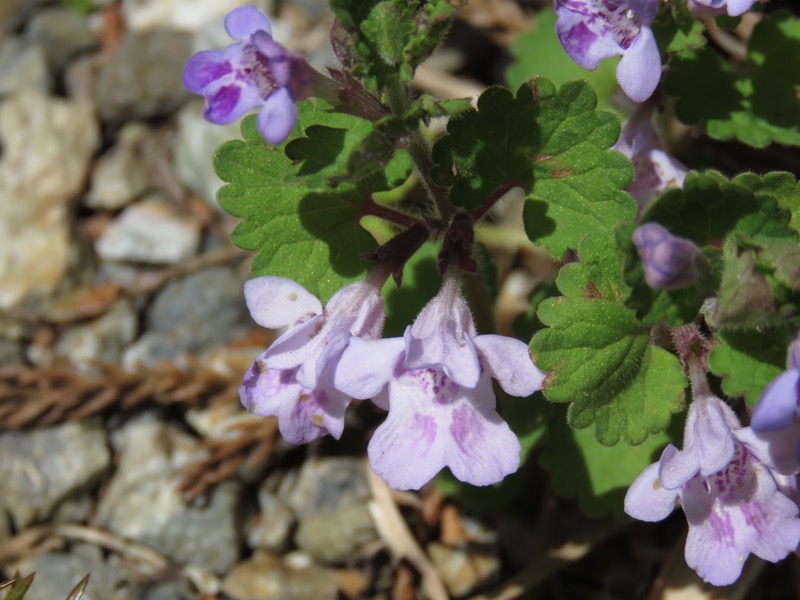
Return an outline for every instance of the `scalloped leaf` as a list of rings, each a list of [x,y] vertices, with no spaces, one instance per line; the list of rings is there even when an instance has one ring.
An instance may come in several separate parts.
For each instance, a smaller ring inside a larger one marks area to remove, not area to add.
[[[524,211],[526,232],[531,239],[545,247],[554,256],[561,257],[568,248],[575,248],[587,232],[606,232],[609,236],[620,221],[632,220],[636,211],[635,202],[624,190],[633,177],[630,161],[619,153],[607,150],[617,141],[620,129],[619,119],[613,113],[596,109],[597,97],[586,81],[570,81],[557,90],[550,80],[539,77],[520,87],[515,96],[503,88],[490,88],[479,97],[477,108],[449,121],[447,134],[434,145],[435,177],[442,185],[452,185],[451,200],[462,207],[476,208],[500,186],[513,182],[529,192]]]
[[[732,65],[715,48],[708,46],[700,50],[686,52],[671,62],[665,85],[669,94],[677,97],[676,114],[684,122],[690,124],[702,124],[710,137],[725,140],[735,138],[754,147],[764,147],[774,142],[789,145],[800,145],[800,103],[796,100],[800,79],[800,20],[784,10],[765,16],[754,29],[749,45],[746,64]]]
[[[539,306],[538,317],[549,328],[536,332],[530,344],[537,366],[548,373],[542,391],[552,402],[571,403],[567,413],[570,426],[581,429],[594,425],[595,438],[603,445],[611,446],[623,439],[630,444],[641,444],[650,434],[662,431],[668,426],[671,414],[682,409],[685,383],[681,366],[675,356],[651,344],[649,332],[622,303],[627,291],[621,272],[622,256],[611,240],[597,235],[586,236],[579,248],[580,263],[566,265],[559,274],[557,284],[564,296],[543,301]]]

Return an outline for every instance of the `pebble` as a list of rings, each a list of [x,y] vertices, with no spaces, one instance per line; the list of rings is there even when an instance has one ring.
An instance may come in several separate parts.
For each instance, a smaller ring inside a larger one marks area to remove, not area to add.
[[[455,548],[432,541],[427,547],[427,551],[443,580],[451,595],[455,597],[462,597],[483,586],[495,581],[500,574],[501,562],[497,551],[493,546],[477,545],[467,545],[463,547]]]
[[[378,536],[373,519],[365,502],[344,504],[334,509],[324,509],[302,520],[295,535],[295,542],[300,549],[322,563],[331,565],[347,563],[363,555],[362,549],[368,544],[377,540]]]
[[[336,600],[338,596],[338,584],[336,574],[332,571],[308,564],[291,567],[275,556],[262,551],[257,553],[250,559],[236,565],[225,578],[223,582],[223,592],[235,600]]]
[[[105,315],[89,323],[70,328],[60,337],[56,345],[56,353],[65,357],[74,365],[78,367],[87,367],[94,361],[102,361],[108,363],[119,363],[122,350],[134,340],[138,329],[138,317],[127,300],[123,300],[114,304]]]
[[[175,360],[181,353],[200,354],[218,347],[244,334],[253,327],[244,300],[242,290],[243,280],[229,267],[212,267],[192,274],[170,283],[159,292],[146,316],[146,333],[123,353],[123,363],[129,370],[139,365],[153,365],[162,360]]]
[[[99,131],[90,105],[54,99],[34,90],[25,90],[0,104],[0,147],[4,148],[0,160],[0,282],[0,308],[7,309],[17,304],[28,295],[49,293],[58,285],[65,273],[74,249],[70,241],[69,225],[70,211],[69,201],[75,197],[84,184],[90,161],[99,142]]]
[[[81,600],[135,600],[125,587],[120,588],[119,584],[123,578],[123,573],[112,566],[104,559],[101,549],[97,546],[81,543],[74,546],[69,553],[63,552],[51,552],[21,561],[14,566],[24,574],[35,572],[35,576],[26,598],[37,599],[55,599],[66,598],[74,587],[89,573],[90,579]]]
[[[302,466],[296,479],[287,491],[282,490],[278,492],[287,502],[301,521],[324,510],[334,510],[347,504],[363,502],[371,498],[365,460],[351,457],[328,457],[324,458],[309,458]]]
[[[198,250],[200,239],[200,225],[196,220],[187,215],[181,213],[160,195],[153,194],[124,210],[120,215],[102,234],[95,244],[96,251],[104,260],[116,260],[154,264],[177,264],[193,256]]]
[[[9,37],[4,39],[0,38],[0,97],[6,96],[30,88],[45,92],[52,88],[52,76],[49,70],[45,48],[41,44],[28,42],[16,37]]]
[[[95,101],[103,122],[120,123],[134,119],[145,120],[166,116],[176,111],[191,96],[183,86],[182,75],[184,67],[191,53],[191,39],[188,34],[172,30],[158,28],[139,34],[129,34],[122,41],[98,74],[95,91]]]
[[[241,487],[236,481],[227,481],[215,487],[207,497],[187,506],[177,490],[182,469],[204,458],[207,454],[197,440],[176,428],[160,421],[152,414],[146,414],[129,422],[112,437],[112,442],[119,455],[119,464],[98,505],[94,524],[151,547],[178,562],[194,564],[217,573],[227,572],[237,560],[239,552],[239,539],[236,527],[236,517]]]
[[[173,153],[177,175],[186,186],[213,207],[221,211],[216,201],[216,194],[224,182],[216,175],[213,165],[213,156],[222,144],[228,141],[241,138],[239,122],[225,126],[212,124],[203,118],[203,102],[199,100],[190,102],[179,111],[177,122],[177,131],[174,139]]]
[[[103,428],[96,422],[83,421],[65,423],[58,426],[25,432],[15,431],[0,433],[0,481],[4,482],[0,490],[0,508],[4,507],[14,521],[16,529],[20,530],[34,522],[46,519],[61,502],[95,483],[110,466],[110,456]]]
[[[43,46],[49,63],[54,70],[58,72],[62,71],[68,62],[81,53],[91,50],[97,46],[99,41],[97,35],[90,26],[88,18],[71,9],[64,7],[45,8],[37,12],[30,21],[25,34],[26,38]]]
[[[296,523],[296,518],[293,512],[286,502],[268,489],[269,480],[260,487],[258,494],[259,514],[248,528],[247,541],[250,548],[277,551],[284,550],[287,546]]]
[[[127,26],[133,31],[142,32],[161,26],[184,31],[195,31],[202,28],[210,23],[223,20],[225,14],[237,6],[250,3],[258,6],[265,9],[269,3],[261,1],[243,0],[122,0],[122,12]]]
[[[95,209],[119,210],[143,194],[148,189],[148,177],[140,156],[140,144],[150,133],[150,128],[142,123],[133,122],[125,125],[119,133],[117,144],[97,160],[91,178],[91,186],[84,202],[87,207]]]

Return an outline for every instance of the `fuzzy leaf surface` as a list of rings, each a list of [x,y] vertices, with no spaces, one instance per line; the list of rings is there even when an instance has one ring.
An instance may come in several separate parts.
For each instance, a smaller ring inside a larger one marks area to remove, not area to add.
[[[594,424],[594,434],[601,444],[611,446],[623,439],[629,444],[640,444],[652,433],[663,431],[669,423],[671,414],[681,409],[685,379],[676,356],[651,344],[649,331],[623,303],[628,290],[622,279],[622,255],[609,239],[594,235],[586,237],[579,248],[580,262],[563,267],[556,282],[564,296],[543,301],[539,306],[538,317],[547,327],[534,335],[530,346],[537,366],[548,373],[543,390],[549,401],[570,404],[567,414],[569,425],[580,430]]]
[[[448,121],[448,134],[434,146],[435,178],[443,185],[452,185],[451,198],[458,205],[469,208],[477,207],[500,186],[513,182],[528,192],[524,213],[526,231],[530,239],[543,246],[556,257],[561,257],[568,248],[576,248],[587,232],[612,233],[617,224],[634,217],[636,209],[633,199],[623,191],[633,177],[630,162],[621,154],[607,150],[619,137],[619,120],[613,113],[596,109],[597,97],[586,81],[570,81],[558,89],[546,78],[535,78],[519,88],[516,97],[503,88],[490,88],[478,99],[478,108]]]

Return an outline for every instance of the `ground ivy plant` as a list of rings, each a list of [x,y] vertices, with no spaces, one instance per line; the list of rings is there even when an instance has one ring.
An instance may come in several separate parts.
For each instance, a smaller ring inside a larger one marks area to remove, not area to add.
[[[795,173],[781,171],[777,143],[791,154],[800,143],[800,18],[794,12],[749,0],[555,0],[553,10],[541,10],[512,49],[511,87],[491,86],[477,99],[440,99],[413,91],[414,70],[444,41],[457,6],[444,0],[330,0],[336,19],[330,37],[338,62],[321,73],[273,39],[269,18],[250,5],[234,9],[224,20],[232,45],[192,56],[183,75],[186,88],[206,98],[206,118],[219,124],[242,120],[242,138],[222,145],[215,157],[221,207],[240,220],[231,237],[234,244],[255,254],[244,296],[259,325],[286,330],[255,361],[241,383],[241,403],[253,414],[277,417],[282,436],[296,445],[343,432],[346,410],[353,401],[370,401],[389,413],[368,442],[369,465],[393,488],[418,490],[447,467],[446,490],[459,495],[466,485],[490,486],[517,472],[522,460],[536,460],[552,474],[556,493],[576,498],[588,514],[622,513],[646,521],[662,520],[680,504],[689,522],[685,559],[708,583],[725,586],[736,580],[749,553],[776,562],[797,549],[800,538],[797,498],[800,386],[800,192]],[[491,309],[499,284],[492,254],[478,241],[491,231],[536,247],[558,265],[557,277],[536,287],[517,323],[518,338],[496,334]],[[699,148],[728,139],[743,160],[718,160],[689,148],[680,162],[659,133],[659,124],[683,122]],[[511,195],[523,196],[522,230],[508,230],[493,220]],[[447,118],[446,132],[434,139],[430,123]]]

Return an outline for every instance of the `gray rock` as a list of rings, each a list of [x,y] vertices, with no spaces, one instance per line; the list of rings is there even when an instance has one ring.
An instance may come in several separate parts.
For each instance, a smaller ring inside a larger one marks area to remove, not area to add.
[[[0,97],[30,88],[45,92],[52,88],[52,77],[48,66],[45,48],[41,44],[27,42],[15,37],[4,38],[0,37]]]
[[[223,184],[213,168],[213,157],[218,148],[227,141],[241,138],[239,123],[223,126],[212,124],[203,118],[203,102],[198,100],[189,103],[181,109],[178,115],[177,131],[174,140],[173,151],[177,175],[186,186],[205,200],[208,204],[221,211],[216,201],[217,192]]]
[[[338,584],[335,574],[331,571],[308,564],[293,568],[287,565],[278,558],[265,552],[258,552],[250,559],[236,565],[225,578],[223,585],[223,592],[235,600],[336,600],[338,596]]]
[[[95,244],[96,251],[104,259],[147,263],[152,264],[176,264],[189,258],[197,252],[200,240],[200,224],[194,219],[177,211],[171,204],[157,195],[152,195],[124,210],[112,224],[107,227]]]
[[[173,427],[159,421],[151,415],[145,415],[130,422],[113,437],[113,443],[120,456],[118,468],[99,503],[95,519],[97,525],[147,545],[179,562],[195,564],[217,573],[224,573],[237,561],[239,550],[239,541],[235,523],[241,487],[237,482],[230,481],[217,486],[205,501],[186,506],[177,488],[181,470],[206,456],[206,452],[195,439]]]
[[[61,280],[65,273],[74,249],[69,235],[70,201],[83,186],[90,160],[99,141],[98,127],[90,105],[52,99],[38,92],[30,90],[15,95],[0,105],[0,142],[3,152],[0,156],[0,282],[0,308],[10,308],[30,294],[51,292]]]
[[[165,29],[154,29],[145,33],[127,35],[98,75],[95,93],[95,100],[103,120],[117,123],[135,119],[145,120],[165,116],[177,110],[190,96],[183,86],[182,73],[191,52],[190,48],[191,40],[188,34]]]
[[[44,47],[49,63],[55,71],[61,71],[71,59],[80,53],[90,50],[98,45],[98,36],[90,27],[88,17],[68,8],[56,7],[38,11],[29,22],[26,32],[26,38]]]
[[[66,598],[72,589],[82,580],[85,575],[90,574],[90,579],[81,600],[134,600],[124,587],[119,590],[119,585],[124,576],[122,572],[114,568],[105,561],[99,547],[87,544],[78,544],[73,547],[71,552],[51,552],[20,562],[14,566],[22,573],[36,572],[31,588],[25,598],[38,599],[55,599]]]
[[[28,18],[30,14],[40,6],[49,1],[47,0],[3,0],[0,4],[0,33],[18,28]]]
[[[127,26],[133,31],[146,31],[160,26],[185,31],[195,31],[213,22],[222,21],[226,13],[237,6],[243,4],[243,0],[122,0],[122,11]],[[262,0],[256,0],[248,3],[256,5],[263,9],[273,4]]]
[[[247,541],[251,548],[278,551],[284,550],[288,543],[296,522],[295,515],[287,503],[262,485],[258,494],[258,500],[260,512],[248,529]]]
[[[139,364],[152,365],[164,359],[173,360],[182,353],[200,354],[217,347],[245,333],[252,326],[243,297],[242,288],[243,281],[231,268],[213,267],[190,275],[167,285],[157,296],[147,315],[148,332],[126,351],[122,361],[129,369]]]
[[[0,507],[0,544],[1,544],[11,537],[12,532],[9,517],[7,513],[4,508]]]
[[[98,423],[82,422],[71,422],[54,427],[26,432],[11,431],[0,434],[0,481],[4,482],[0,490],[0,507],[5,507],[19,530],[36,521],[47,518],[61,501],[94,483],[110,466],[110,455],[102,427]]]
[[[0,366],[15,365],[23,363],[23,356],[22,347],[19,342],[0,338]]]
[[[72,364],[81,367],[86,367],[93,361],[99,360],[111,363],[118,363],[123,349],[135,339],[138,327],[138,318],[127,300],[117,302],[104,316],[90,323],[73,327],[65,332],[59,339],[56,345],[56,353],[68,358]]]
[[[370,498],[371,494],[367,477],[365,460],[349,457],[333,457],[331,458],[313,458],[305,462],[290,490],[278,492],[287,502],[301,521],[324,510],[334,510],[347,504],[363,502]]]
[[[118,142],[114,147],[99,158],[92,173],[91,186],[85,200],[86,206],[96,209],[116,210],[122,208],[145,192],[148,186],[148,179],[143,162],[140,157],[140,143],[150,132],[150,128],[141,123],[133,122],[125,125],[118,135]]]
[[[295,542],[300,549],[324,564],[342,564],[357,558],[365,545],[378,539],[373,519],[365,502],[341,505],[335,509],[324,509],[302,520],[295,536]]]

